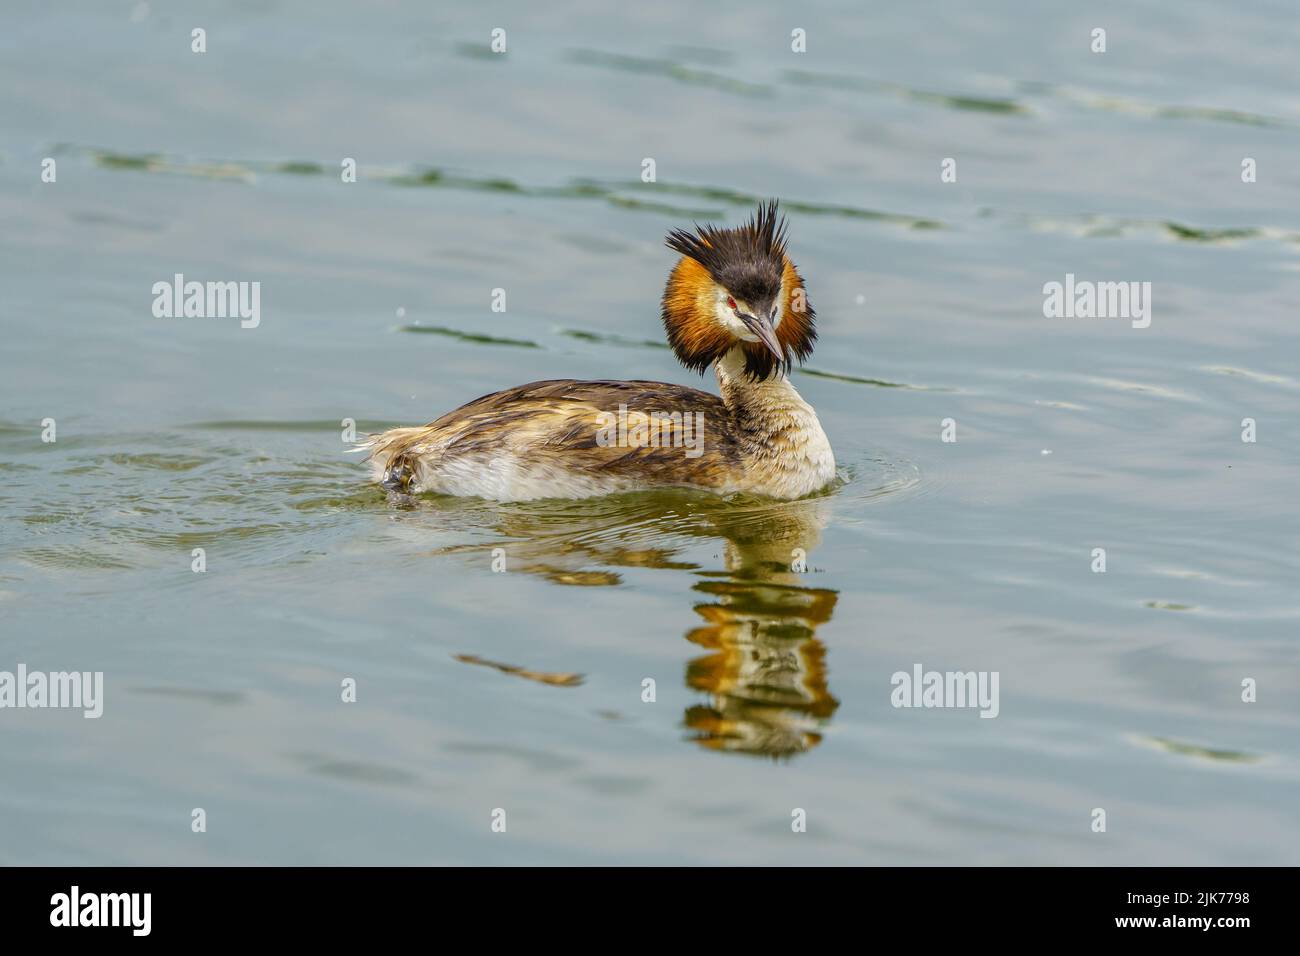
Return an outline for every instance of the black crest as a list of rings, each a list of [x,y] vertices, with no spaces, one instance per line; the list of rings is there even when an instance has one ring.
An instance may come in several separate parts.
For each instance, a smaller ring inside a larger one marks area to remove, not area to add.
[[[730,230],[696,224],[694,233],[676,229],[665,238],[668,247],[696,261],[708,271],[714,280],[734,296],[757,307],[769,305],[779,293],[784,267],[787,223],[779,214],[777,200],[770,200],[760,206],[749,222]]]

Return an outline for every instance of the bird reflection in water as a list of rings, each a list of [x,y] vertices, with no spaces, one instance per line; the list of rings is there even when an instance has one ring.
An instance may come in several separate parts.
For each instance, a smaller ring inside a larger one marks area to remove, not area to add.
[[[706,749],[786,759],[819,745],[823,728],[839,705],[828,688],[825,645],[817,636],[818,627],[830,620],[838,597],[834,590],[806,586],[815,573],[809,559],[829,518],[832,498],[816,498],[796,502],[741,504],[661,493],[648,502],[644,496],[555,508],[505,506],[487,522],[508,541],[509,570],[531,573],[568,586],[605,586],[621,584],[620,568],[655,568],[688,571],[702,578],[691,589],[699,599],[692,607],[703,623],[686,631],[686,639],[706,651],[687,662],[685,684],[708,697],[685,710],[687,738]],[[681,538],[717,538],[722,545],[721,567],[703,568],[681,556]],[[483,550],[482,544],[441,549],[439,553]],[[492,664],[498,669],[528,677],[529,671]]]
[[[820,729],[839,705],[827,687],[826,646],[815,636],[818,627],[830,619],[837,599],[836,591],[802,585],[804,574],[791,570],[811,548],[810,533],[818,533],[786,512],[777,512],[727,538],[726,569],[695,585],[694,590],[709,597],[693,609],[706,623],[687,632],[686,638],[710,652],[687,663],[686,684],[709,695],[711,702],[688,708],[685,721],[697,743],[711,749],[787,758],[821,743]]]

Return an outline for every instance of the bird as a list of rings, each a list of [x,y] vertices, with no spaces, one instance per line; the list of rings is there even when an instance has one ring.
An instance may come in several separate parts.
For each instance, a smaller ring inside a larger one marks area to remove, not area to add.
[[[639,380],[544,380],[484,395],[423,426],[397,428],[362,437],[354,451],[367,451],[372,478],[388,491],[402,495],[439,494],[512,502],[553,498],[572,499],[672,487],[792,501],[826,489],[836,480],[835,455],[813,407],[800,396],[788,377],[793,365],[810,357],[818,334],[803,279],[787,252],[788,223],[776,199],[761,203],[749,219],[730,229],[709,224],[671,230],[664,243],[680,257],[670,272],[661,301],[661,317],[668,344],[683,367],[700,375],[712,366],[717,378],[718,395],[678,384]]]

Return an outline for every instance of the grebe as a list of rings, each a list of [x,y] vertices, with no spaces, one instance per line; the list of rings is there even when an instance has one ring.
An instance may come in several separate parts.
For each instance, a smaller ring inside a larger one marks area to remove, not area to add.
[[[786,253],[786,223],[774,200],[762,205],[748,222],[732,230],[708,226],[670,232],[665,243],[682,257],[671,271],[662,300],[662,319],[671,348],[685,368],[701,373],[713,365],[721,397],[688,387],[651,381],[541,381],[483,396],[423,427],[396,428],[364,439],[357,450],[368,450],[374,478],[389,490],[411,494],[438,493],[510,501],[590,496],[667,487],[688,487],[724,494],[745,493],[781,499],[800,498],[825,487],[836,476],[833,452],[812,407],[800,397],[786,375],[794,358],[807,359],[815,343],[814,311],[808,303],[802,279]]]

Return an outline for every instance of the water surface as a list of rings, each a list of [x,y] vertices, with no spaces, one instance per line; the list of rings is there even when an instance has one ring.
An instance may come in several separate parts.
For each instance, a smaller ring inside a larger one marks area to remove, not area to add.
[[[0,342],[0,669],[103,670],[105,713],[0,710],[0,862],[37,863],[1041,863],[1295,864],[1299,859],[1297,657],[1300,189],[1294,17],[1286,4],[963,5],[699,5],[491,4],[437,11],[418,3],[123,4],[17,4],[0,33]],[[782,197],[822,339],[794,383],[819,411],[844,475],[833,493],[788,505],[677,493],[507,505],[439,497],[396,503],[368,483],[342,432],[424,422],[482,393],[542,377],[691,379],[662,344],[656,304],[671,259],[661,237],[694,219],[736,223],[766,196]],[[923,667],[1000,672],[1000,716],[892,708],[890,675]],[[154,318],[150,289],[175,275],[262,282],[262,321]],[[1042,286],[1065,277],[1152,282],[1153,323],[1042,317]],[[1088,51],[1090,29],[1108,28],[1108,53]],[[495,26],[509,33],[505,57],[486,48]],[[208,53],[190,53],[192,27],[208,29]],[[342,157],[358,160],[358,183],[340,182]],[[792,28],[808,30],[808,53],[790,53]],[[942,158],[957,158],[958,182],[939,182]],[[1242,157],[1257,160],[1258,182],[1240,181]],[[207,810],[208,832],[191,833],[192,808]],[[57,160],[57,183],[39,181],[44,157]],[[807,811],[807,833],[791,833],[792,809]],[[1089,829],[1095,807],[1107,809],[1107,833]],[[490,831],[493,808],[508,813],[506,834]]]

